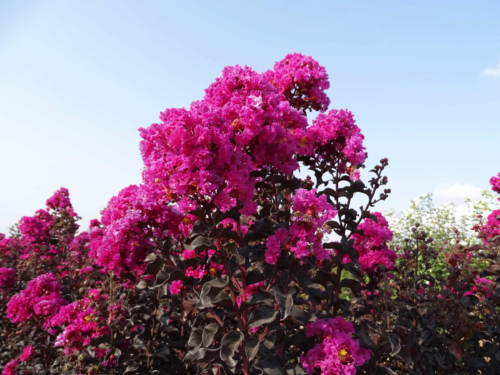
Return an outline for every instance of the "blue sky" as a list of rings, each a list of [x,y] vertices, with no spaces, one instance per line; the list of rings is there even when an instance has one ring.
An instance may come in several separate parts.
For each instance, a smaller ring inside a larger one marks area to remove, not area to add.
[[[349,108],[354,114],[365,135],[370,167],[383,157],[389,157],[388,177],[393,194],[380,208],[401,210],[411,198],[438,188],[441,201],[452,200],[457,192],[489,187],[488,179],[500,170],[500,2],[496,1],[283,1],[38,1],[2,0],[0,7],[0,232],[4,232],[22,216],[33,214],[55,190],[62,186],[69,188],[76,211],[82,216],[84,228],[121,188],[140,181],[141,162],[137,129],[157,121],[159,112],[168,107],[184,107],[203,96],[203,90],[218,76],[225,65],[248,65],[259,71],[268,70],[288,53],[295,52],[311,55],[327,68],[330,78],[331,108]]]

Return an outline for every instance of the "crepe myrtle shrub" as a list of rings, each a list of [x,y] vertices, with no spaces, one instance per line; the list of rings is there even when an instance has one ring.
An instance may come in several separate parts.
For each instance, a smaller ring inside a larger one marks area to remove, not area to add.
[[[431,275],[435,253],[427,236],[415,230],[398,257],[388,246],[394,237],[384,216],[374,210],[376,203],[387,198],[386,158],[372,169],[367,183],[360,181],[366,156],[362,133],[348,110],[327,110],[330,102],[325,92],[329,87],[327,71],[310,57],[292,53],[267,72],[258,73],[247,67],[228,67],[189,109],[168,109],[160,115],[160,122],[140,131],[142,139],[140,147],[144,163],[141,185],[126,187],[110,200],[100,219],[91,221],[89,231],[77,234],[78,218],[69,201],[69,192],[63,188],[47,201],[47,208],[22,219],[12,237],[0,239],[2,267],[10,270],[2,271],[2,355],[3,374],[49,374],[316,374],[467,373],[496,371],[496,328],[496,220],[489,218],[478,230],[484,240],[484,249],[457,249],[449,259],[449,274]],[[476,270],[469,253],[484,257],[484,271]],[[358,195],[365,196],[364,206],[353,208],[353,202]],[[299,167],[315,178],[298,179]],[[312,122],[306,116],[312,111],[320,112]]]
[[[45,209],[38,210],[34,216],[23,217],[20,222],[11,232],[11,236],[0,235],[0,255],[3,266],[0,270],[0,341],[0,364],[4,374],[34,374],[45,373],[51,369],[57,372],[57,363],[62,359],[60,350],[56,344],[58,331],[49,326],[50,320],[64,306],[81,297],[79,292],[86,282],[84,278],[95,270],[87,256],[88,252],[89,238],[86,232],[77,233],[79,216],[73,210],[67,189],[61,188],[47,200]]]
[[[136,311],[141,311],[145,330],[137,333],[134,341],[138,350],[129,370],[148,371],[148,349],[155,341],[154,352],[169,353],[168,362],[160,366],[167,372],[174,368],[181,373],[211,372],[216,373],[239,373],[301,371],[300,356],[321,343],[306,334],[305,328],[315,320],[324,321],[350,315],[348,302],[338,297],[342,287],[352,288],[356,294],[361,287],[359,281],[351,279],[339,280],[343,269],[351,270],[360,279],[363,271],[357,260],[343,263],[344,255],[356,257],[357,253],[346,233],[341,244],[331,243],[322,245],[317,234],[321,227],[314,228],[314,220],[321,215],[320,204],[329,205],[324,194],[318,197],[310,184],[279,174],[269,173],[261,177],[262,187],[257,187],[256,199],[261,210],[250,219],[240,215],[241,204],[223,213],[209,206],[193,215],[198,216],[189,235],[180,240],[168,238],[159,242],[159,247],[152,247],[145,259],[148,265],[137,286],[144,301],[159,301]],[[337,345],[330,361],[337,361],[340,369],[346,366],[345,373],[355,373],[354,363],[360,366],[369,356],[369,352],[352,344],[353,327],[346,335],[346,341]],[[350,211],[342,211],[336,230],[339,234],[355,227],[359,218]],[[303,202],[293,199],[306,192],[313,192],[309,198],[316,204],[305,204],[303,212],[292,209]],[[308,361],[309,372],[314,373],[315,364],[305,355],[302,360]],[[374,183],[374,187],[380,182],[381,167]],[[153,356],[156,363],[162,363],[165,358]],[[339,211],[349,206],[338,203]],[[305,231],[303,238],[293,233]],[[333,256],[329,248],[335,249],[338,255]],[[314,252],[321,254],[320,261]],[[314,249],[316,243],[322,250]],[[347,193],[353,186],[348,185]],[[308,231],[314,235],[307,237]]]
[[[276,64],[274,70],[259,74],[247,67],[226,67],[222,75],[206,91],[205,98],[192,104],[190,109],[168,109],[160,115],[161,122],[141,131],[141,151],[145,165],[142,185],[127,187],[110,201],[99,222],[93,222],[90,231],[90,255],[97,265],[113,275],[115,282],[109,285],[109,294],[117,294],[112,289],[129,279],[136,287],[122,298],[122,324],[93,339],[80,352],[80,363],[94,366],[96,372],[206,374],[340,373],[351,374],[370,358],[370,352],[358,342],[349,300],[341,298],[341,291],[350,290],[352,295],[360,296],[364,275],[378,281],[393,267],[396,255],[386,247],[391,234],[382,216],[370,212],[378,201],[386,199],[389,190],[377,191],[388,182],[383,173],[388,164],[385,158],[371,172],[373,176],[366,186],[360,179],[360,171],[366,158],[362,135],[349,110],[327,110],[329,101],[324,91],[329,85],[326,70],[311,58],[294,53]],[[366,195],[365,205],[356,210],[351,205],[356,194]],[[301,180],[296,177],[300,164],[316,178]],[[113,361],[96,359],[96,348],[112,354]],[[324,243],[324,235],[334,231],[340,240]],[[309,125],[306,113],[317,109],[320,113]],[[327,359],[317,356],[326,349],[330,352]],[[342,278],[346,270],[353,278]],[[366,224],[367,233],[358,227]]]
[[[3,374],[249,374],[494,374],[499,372],[499,239],[500,217],[495,211],[474,227],[481,244],[465,248],[459,230],[455,231],[454,244],[444,258],[446,270],[434,270],[444,260],[423,228],[415,223],[396,253],[389,246],[395,240],[386,218],[373,207],[388,196],[385,158],[371,170],[368,182],[360,181],[366,157],[362,134],[349,110],[327,110],[330,102],[325,92],[329,87],[327,71],[312,58],[293,53],[262,74],[243,66],[225,67],[222,74],[189,109],[168,109],[160,115],[160,123],[141,130],[142,184],[126,187],[111,199],[98,220],[91,220],[89,231],[78,233],[78,216],[73,210],[67,189],[60,188],[34,216],[23,217],[9,238],[0,235],[0,320],[0,362]],[[364,205],[354,209],[353,202],[360,195],[365,197]],[[498,176],[491,179],[494,193],[500,192]],[[299,167],[315,178],[298,178]],[[307,116],[310,111],[321,111],[310,124]]]
[[[376,286],[394,266],[396,256],[386,244],[393,237],[383,216],[371,211],[376,203],[387,198],[390,190],[377,191],[388,182],[383,173],[389,162],[385,159],[371,171],[373,175],[366,186],[359,178],[366,156],[361,132],[349,110],[328,110],[329,100],[324,90],[330,87],[325,69],[311,58],[294,53],[276,64],[273,70],[258,74],[249,67],[226,67],[201,101],[193,102],[190,109],[168,109],[160,115],[161,122],[141,131],[141,151],[145,165],[142,185],[125,187],[103,210],[101,220],[92,220],[89,231],[76,235],[78,217],[73,211],[66,188],[47,201],[47,208],[21,220],[18,234],[11,238],[9,256],[19,277],[7,301],[7,319],[18,328],[17,339],[7,332],[10,341],[4,373],[124,374],[143,373],[213,374],[332,373],[354,374],[372,355],[357,330],[350,301],[342,296],[359,297],[369,281]],[[354,195],[366,195],[366,204],[357,210],[351,207]],[[296,177],[300,164],[316,177],[301,180]],[[318,109],[321,113],[309,124],[306,112]],[[336,233],[339,241],[324,242],[325,234]],[[370,372],[382,369],[375,363]]]

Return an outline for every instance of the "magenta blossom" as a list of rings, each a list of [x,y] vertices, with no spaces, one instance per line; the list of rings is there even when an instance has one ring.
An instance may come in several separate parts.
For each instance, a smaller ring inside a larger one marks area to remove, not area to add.
[[[69,198],[69,190],[63,187],[56,191],[53,196],[49,198],[46,202],[46,206],[50,209],[60,211],[67,211],[71,217],[77,216],[73,209],[71,202]]]
[[[298,189],[292,199],[293,203],[292,208],[294,212],[292,218],[293,223],[290,230],[280,228],[267,241],[266,261],[271,264],[275,264],[281,253],[281,248],[286,246],[287,249],[298,257],[301,258],[314,254],[318,260],[324,260],[331,256],[331,251],[323,248],[321,241],[326,230],[323,226],[326,221],[332,219],[336,216],[337,212],[334,207],[327,203],[325,195],[316,196],[316,190],[312,190]]]
[[[15,370],[18,365],[19,365],[19,361],[16,359],[12,359],[11,361],[7,363],[3,370],[2,375],[16,375]]]
[[[364,234],[355,233],[351,236],[355,240],[353,247],[358,251],[360,256],[359,261],[361,267],[365,272],[374,273],[378,272],[378,265],[384,266],[386,270],[393,270],[397,255],[394,251],[390,250],[387,243],[392,240],[393,234],[389,227],[388,223],[381,213],[374,212],[378,222],[366,217],[357,229],[363,230]],[[350,262],[346,255],[345,261]]]
[[[170,292],[172,295],[176,295],[180,293],[182,291],[183,287],[183,283],[181,280],[178,280],[171,283],[173,284],[170,287]]]
[[[490,183],[492,186],[492,190],[495,192],[500,194],[500,174],[499,172],[498,176],[494,176],[490,179]]]
[[[358,165],[364,162],[366,158],[365,148],[363,144],[364,137],[361,133],[360,128],[356,125],[353,114],[349,111],[345,110],[332,110],[325,114],[320,114],[313,122],[312,126],[308,129],[311,135],[312,141],[320,147],[313,152],[318,152],[324,158],[336,158],[339,163],[339,172],[343,173],[349,172],[352,180],[359,180],[359,170],[356,169]]]
[[[482,228],[485,243],[490,241],[497,236],[500,236],[500,210],[495,210],[489,214],[487,218],[487,221],[483,229]],[[490,183],[493,191],[500,194],[500,172],[498,176],[494,176],[490,179]]]
[[[35,351],[34,347],[30,345],[26,347],[25,347],[21,355],[20,356],[20,360],[23,362],[29,360]]]
[[[103,334],[107,334],[108,327],[104,327],[99,328],[100,321],[98,312],[95,308],[91,307],[92,302],[96,302],[107,299],[107,296],[102,296],[97,289],[90,289],[87,296],[83,299],[65,306],[61,308],[57,315],[51,318],[48,323],[52,327],[64,327],[63,332],[57,337],[55,345],[64,347],[65,354],[69,355],[78,349],[82,345],[88,345],[93,337]]]
[[[355,332],[352,323],[344,321],[342,317],[326,320],[319,320],[306,326],[306,336],[311,337],[316,336],[322,341],[300,358],[304,369],[309,374],[314,374],[316,369],[320,369],[323,375],[336,375],[340,374],[353,375],[356,373],[356,367],[361,365],[370,358],[370,351],[364,349],[359,346],[359,342],[350,336]]]
[[[90,257],[95,259],[96,264],[119,274],[127,270],[142,272],[144,259],[149,247],[152,243],[151,238],[163,238],[167,236],[178,234],[179,225],[183,219],[182,215],[165,200],[162,195],[156,194],[152,195],[141,187],[132,185],[119,192],[119,194],[111,199],[107,208],[103,211],[101,220],[102,226],[97,221],[93,221],[90,233]]]
[[[64,304],[68,303],[60,296],[60,284],[58,279],[51,273],[47,273],[34,279],[29,282],[26,289],[15,295],[11,298],[7,305],[7,318],[15,323],[27,320],[33,317],[41,317],[45,318],[55,315]]]
[[[274,72],[268,72],[273,76],[272,82],[294,107],[300,109],[310,109],[319,110],[322,112],[327,111],[330,101],[325,92],[330,86],[326,69],[311,57],[297,53],[293,54],[288,54],[285,58],[274,65]]]
[[[193,102],[190,109],[168,109],[160,115],[161,123],[152,125],[146,129],[141,129],[141,151],[146,168],[143,173],[144,180],[150,189],[161,191],[184,212],[195,209],[200,199],[212,201],[220,210],[227,211],[240,201],[245,205],[240,211],[249,216],[258,208],[253,200],[255,179],[249,173],[258,168],[271,167],[289,175],[299,167],[296,155],[302,148],[308,121],[300,111],[290,105],[282,90],[288,91],[290,84],[282,81],[292,73],[306,86],[315,97],[312,102],[327,105],[326,98],[322,97],[322,90],[328,87],[326,72],[311,60],[312,74],[306,74],[309,67],[291,64],[286,68],[279,63],[275,66],[278,72],[267,72],[260,74],[248,67],[225,67],[220,78],[207,88],[205,96],[201,101]]]

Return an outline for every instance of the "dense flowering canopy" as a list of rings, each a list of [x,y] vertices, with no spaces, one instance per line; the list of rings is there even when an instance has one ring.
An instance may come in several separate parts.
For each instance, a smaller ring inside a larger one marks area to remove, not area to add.
[[[96,264],[119,274],[126,270],[138,271],[145,256],[152,239],[160,239],[165,236],[178,234],[182,217],[179,212],[160,196],[156,194],[146,194],[142,187],[132,185],[122,190],[116,197],[111,199],[101,218],[102,224],[94,220],[90,233],[91,241],[90,256],[95,259]]]
[[[356,166],[364,162],[366,158],[365,148],[363,144],[364,137],[361,133],[360,129],[355,123],[354,116],[350,111],[344,110],[332,110],[325,114],[320,114],[313,122],[312,126],[308,129],[315,144],[319,145],[319,148],[313,152],[319,152],[319,156],[327,160],[331,158],[335,158],[339,160],[339,173],[349,172],[352,179],[359,180],[359,171]]]
[[[27,257],[37,253],[43,259],[65,251],[73,239],[74,235],[79,227],[76,221],[80,218],[74,211],[69,198],[69,191],[65,188],[60,188],[46,202],[46,209],[41,209],[36,212],[34,216],[26,216],[21,218],[19,225],[20,236],[18,241],[22,248],[22,256]],[[51,239],[59,233],[65,233],[64,239],[61,237],[61,246],[55,246],[51,244]]]
[[[60,284],[58,279],[51,273],[47,273],[36,278],[30,281],[26,289],[15,295],[11,298],[7,305],[7,316],[13,323],[27,320],[33,317],[43,317],[55,315],[66,302],[60,295]]]
[[[60,327],[65,326],[64,330],[57,338],[55,345],[64,347],[64,352],[68,355],[77,350],[83,344],[88,345],[93,337],[100,335],[109,333],[109,328],[99,330],[99,325],[100,321],[98,312],[95,308],[91,307],[91,304],[99,303],[99,301],[107,298],[106,296],[102,296],[97,289],[90,289],[88,295],[83,299],[62,307],[58,313],[50,319],[48,324],[52,327]]]
[[[298,141],[307,125],[305,117],[290,105],[265,77],[248,67],[225,67],[222,76],[206,90],[206,95],[202,101],[192,103],[191,109],[167,109],[161,116],[162,124],[153,124],[149,129],[141,129],[141,150],[146,167],[143,175],[146,183],[152,188],[158,189],[174,202],[178,202],[179,208],[185,212],[194,209],[206,199],[212,200],[219,209],[226,211],[235,206],[239,198],[244,204],[243,213],[250,214],[257,208],[252,201],[254,180],[249,174],[257,167],[269,166],[290,174],[298,165],[295,155],[299,147]],[[270,154],[269,149],[275,150]]]
[[[6,238],[4,234],[0,232],[0,256],[5,259],[12,257],[15,249],[17,248],[18,242],[15,238]]]
[[[49,209],[68,212],[71,217],[77,216],[73,209],[72,204],[69,198],[69,190],[63,187],[56,191],[53,196],[46,201],[46,205]]]
[[[386,245],[393,237],[382,215],[359,222],[371,213],[362,208],[359,214],[338,199],[361,192],[369,195],[369,208],[377,189],[388,181],[381,173],[387,162],[382,161],[368,187],[358,180],[366,157],[363,134],[348,110],[328,110],[330,101],[325,92],[330,86],[325,68],[312,58],[292,53],[274,65],[274,69],[261,74],[246,66],[225,67],[220,77],[206,89],[204,97],[186,109],[170,108],[161,113],[160,122],[140,131],[143,162],[142,184],[128,186],[110,200],[100,219],[91,221],[89,231],[77,234],[77,217],[65,188],[60,188],[35,215],[21,219],[18,236],[10,242],[0,235],[0,254],[19,254],[18,277],[13,269],[0,268],[0,288],[8,289],[18,278],[21,285],[31,278],[24,290],[9,299],[6,315],[21,333],[36,325],[36,344],[14,352],[17,359],[6,365],[4,373],[22,372],[41,358],[47,363],[62,352],[69,358],[54,365],[72,374],[93,373],[99,368],[146,373],[209,373],[215,372],[251,374],[273,368],[288,372],[302,368],[309,374],[352,374],[371,357],[353,337],[354,324],[339,317],[340,309],[349,314],[340,288],[348,288],[356,296],[368,285],[343,276],[352,269],[331,255],[334,248],[347,258],[359,251],[359,262],[369,279],[376,272],[393,269],[396,256]],[[316,189],[311,178],[301,179],[294,175],[301,165],[316,175]],[[341,250],[337,243],[323,243],[324,235],[334,230],[342,237]],[[322,112],[309,124],[307,111]],[[288,346],[286,342],[292,336],[303,337]],[[42,351],[40,336],[50,343]]]
[[[201,203],[212,200],[219,209],[226,211],[235,206],[238,200],[243,201],[244,207],[241,212],[248,215],[254,213],[257,205],[252,201],[254,180],[249,173],[257,168],[273,168],[288,175],[298,168],[296,153],[312,154],[313,144],[320,135],[309,134],[306,117],[299,111],[306,108],[327,109],[329,101],[324,92],[329,86],[328,77],[324,68],[311,58],[294,54],[275,64],[275,70],[259,74],[247,67],[226,67],[221,77],[207,89],[205,97],[200,102],[193,102],[190,109],[167,109],[161,116],[162,123],[141,130],[141,151],[146,167],[143,175],[147,188],[159,190],[184,212],[197,208]],[[345,154],[346,162],[357,163],[364,161],[364,151],[360,157],[362,138],[349,113],[333,111],[316,128],[336,122],[345,117],[344,131],[336,128],[336,134],[332,129],[329,140],[341,139],[336,147]],[[326,144],[325,135],[321,133],[322,140]]]
[[[293,107],[304,110],[309,109],[319,110],[324,113],[328,108],[330,101],[325,92],[330,86],[326,69],[311,57],[298,53],[288,54],[285,58],[274,65],[274,70],[266,73],[271,77],[271,81],[292,105]]]
[[[382,171],[389,164],[385,158],[369,172],[374,174],[368,185],[359,180],[366,157],[364,137],[349,110],[328,110],[330,101],[326,92],[330,85],[325,68],[312,58],[295,53],[276,63],[273,69],[260,74],[247,66],[228,67],[188,109],[166,109],[160,116],[160,122],[140,131],[142,140],[140,147],[145,166],[141,186],[129,185],[110,200],[99,221],[93,219],[88,232],[77,233],[79,219],[72,206],[67,188],[60,188],[34,216],[24,217],[10,239],[0,234],[0,313],[12,321],[0,328],[0,340],[5,340],[0,357],[3,374],[46,372],[74,375],[104,373],[249,374],[294,373],[322,374],[439,373],[465,373],[473,367],[498,374],[500,365],[488,359],[498,358],[500,343],[497,339],[500,270],[494,253],[500,228],[499,210],[479,226],[487,232],[482,261],[491,265],[479,271],[473,263],[478,254],[460,247],[459,240],[446,260],[451,274],[433,276],[440,262],[426,233],[412,228],[416,238],[405,241],[404,254],[395,268],[396,255],[387,245],[394,237],[383,215],[369,210],[391,192],[386,188],[377,200],[376,191],[388,182]],[[368,197],[368,203],[358,210],[353,208],[358,192]],[[493,190],[500,193],[500,175],[491,179]],[[301,179],[297,173],[299,166],[315,176]],[[333,230],[341,241],[322,242]],[[321,111],[310,123],[308,111]]]
[[[41,209],[36,212],[35,216],[26,216],[21,218],[19,226],[19,230],[21,234],[24,241],[29,242],[39,242],[48,237],[48,232],[53,222],[53,218],[48,211]]]
[[[495,210],[488,216],[485,229],[485,233],[486,239],[490,240],[494,238],[495,237],[500,235],[500,210]]]

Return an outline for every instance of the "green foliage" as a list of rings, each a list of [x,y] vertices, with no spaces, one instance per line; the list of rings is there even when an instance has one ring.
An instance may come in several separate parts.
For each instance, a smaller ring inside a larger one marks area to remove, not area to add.
[[[489,191],[481,191],[482,198],[478,201],[474,201],[468,198],[464,199],[467,206],[466,212],[460,212],[454,204],[444,204],[438,207],[434,203],[432,194],[425,194],[409,202],[410,207],[405,209],[399,213],[389,212],[385,214],[387,219],[394,234],[393,240],[391,244],[393,248],[403,247],[405,239],[412,237],[411,229],[416,223],[420,224],[419,230],[425,231],[427,235],[433,238],[435,247],[445,253],[449,252],[458,239],[461,245],[467,247],[480,243],[475,232],[470,229],[479,222],[478,215],[485,217],[493,210],[498,209],[499,205],[493,194]]]

